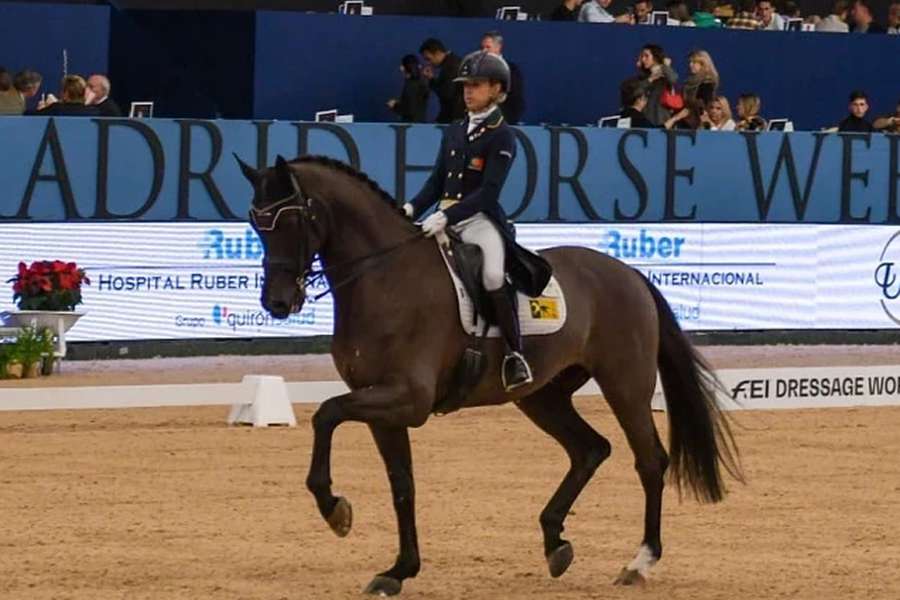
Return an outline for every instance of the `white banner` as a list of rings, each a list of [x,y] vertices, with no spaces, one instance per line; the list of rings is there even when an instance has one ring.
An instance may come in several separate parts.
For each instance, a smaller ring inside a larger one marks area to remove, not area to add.
[[[685,330],[838,329],[895,329],[900,323],[900,282],[895,261],[900,262],[900,230],[885,226],[734,224],[558,224],[519,224],[519,242],[533,250],[558,245],[582,245],[621,259],[642,271],[662,290]],[[0,277],[4,281],[15,274],[18,261],[55,260],[74,261],[87,270],[92,283],[83,290],[86,315],[70,332],[69,341],[329,335],[332,331],[333,309],[330,296],[306,304],[303,310],[286,321],[275,321],[260,307],[262,248],[251,228],[241,223],[66,223],[50,224],[0,224]],[[7,295],[0,294],[0,310],[13,310],[11,284]]]

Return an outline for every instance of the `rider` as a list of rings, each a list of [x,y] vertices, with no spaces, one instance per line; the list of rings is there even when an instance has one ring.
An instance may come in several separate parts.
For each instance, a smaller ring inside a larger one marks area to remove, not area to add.
[[[427,237],[433,236],[448,226],[466,243],[476,244],[482,249],[484,258],[483,284],[492,302],[496,318],[508,348],[502,367],[502,376],[505,389],[509,391],[533,381],[530,367],[523,356],[518,316],[513,297],[505,287],[505,259],[514,241],[504,211],[499,202],[500,193],[516,154],[515,136],[504,120],[499,104],[505,100],[510,88],[510,70],[503,58],[480,50],[466,56],[454,81],[463,83],[467,118],[446,128],[433,172],[422,190],[403,210],[409,218],[416,218],[439,201],[438,210],[424,220],[422,228]]]

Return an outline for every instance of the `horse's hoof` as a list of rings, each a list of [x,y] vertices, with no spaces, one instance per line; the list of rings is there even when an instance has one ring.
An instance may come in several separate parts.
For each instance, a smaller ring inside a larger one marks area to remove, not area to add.
[[[371,581],[363,592],[368,595],[379,596],[393,596],[400,593],[403,583],[399,580],[388,576],[378,575]]]
[[[343,497],[339,497],[333,510],[326,520],[330,527],[338,537],[345,537],[350,532],[352,525],[352,508],[350,503]]]
[[[626,568],[624,567],[614,582],[614,585],[632,586],[637,585],[643,586],[646,582],[645,578],[639,571]]]
[[[569,542],[565,542],[554,550],[546,557],[551,577],[557,578],[564,574],[572,562],[574,557],[573,546]]]

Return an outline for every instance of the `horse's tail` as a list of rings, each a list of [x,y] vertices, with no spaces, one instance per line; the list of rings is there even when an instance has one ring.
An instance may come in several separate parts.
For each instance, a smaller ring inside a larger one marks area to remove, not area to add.
[[[725,491],[720,466],[739,481],[743,481],[738,452],[726,418],[716,402],[715,390],[724,388],[703,358],[696,350],[680,327],[668,303],[658,289],[648,280],[644,278],[657,307],[660,339],[658,366],[666,400],[670,434],[670,473],[679,490],[686,484],[700,501],[718,502],[723,499]]]

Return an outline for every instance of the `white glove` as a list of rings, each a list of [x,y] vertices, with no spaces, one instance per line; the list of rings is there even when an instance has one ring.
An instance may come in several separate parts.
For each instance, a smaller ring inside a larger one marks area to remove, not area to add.
[[[414,208],[412,204],[410,203],[405,203],[402,208],[403,211],[408,219],[412,219],[414,214]]]
[[[422,224],[422,229],[426,236],[427,237],[431,237],[444,230],[447,225],[448,219],[443,211],[437,211],[428,217]]]

